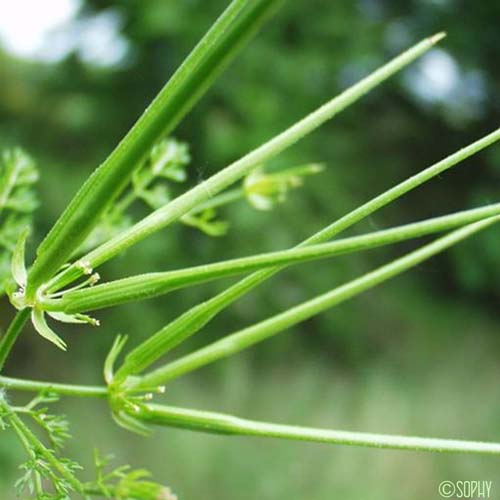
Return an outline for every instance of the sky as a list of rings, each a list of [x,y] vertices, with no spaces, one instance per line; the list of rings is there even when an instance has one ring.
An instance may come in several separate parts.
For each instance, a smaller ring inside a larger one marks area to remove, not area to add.
[[[113,66],[121,64],[131,53],[130,43],[120,33],[122,22],[120,12],[116,9],[108,9],[98,14],[75,20],[81,5],[81,0],[5,0],[0,3],[0,44],[2,48],[16,57],[49,63],[56,63],[72,52],[78,54],[81,60],[94,66]],[[407,79],[407,85],[412,93],[422,100],[428,102],[452,103],[468,92],[481,93],[481,82],[476,78],[469,78],[470,82],[461,74],[457,62],[444,50],[436,48],[420,59],[414,66]],[[462,88],[465,82],[467,88]]]
[[[81,0],[8,0],[0,3],[0,43],[3,49],[15,56],[20,58],[50,63],[59,61],[71,52],[77,52],[82,60],[91,64],[105,66],[115,65],[123,61],[129,50],[129,46],[125,38],[120,35],[121,19],[118,11],[110,9],[99,14],[76,21],[75,18],[81,5]]]
[[[48,1],[32,0],[13,0],[0,3],[0,40],[4,49],[20,57],[38,59],[51,58],[44,46],[47,35],[53,30],[67,23],[74,17],[80,6],[79,0],[52,0]]]

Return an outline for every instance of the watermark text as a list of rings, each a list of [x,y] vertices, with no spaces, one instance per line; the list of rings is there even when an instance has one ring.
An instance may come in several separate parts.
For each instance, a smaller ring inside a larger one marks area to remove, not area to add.
[[[490,498],[492,491],[492,481],[482,480],[458,480],[456,481],[442,481],[439,485],[438,489],[440,496],[444,498],[477,499]]]

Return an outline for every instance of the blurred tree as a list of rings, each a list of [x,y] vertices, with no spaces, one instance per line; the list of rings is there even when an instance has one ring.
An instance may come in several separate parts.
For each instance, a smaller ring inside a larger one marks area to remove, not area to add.
[[[232,227],[222,239],[209,238],[190,227],[175,226],[147,241],[101,271],[110,277],[204,262],[292,245],[368,198],[498,127],[500,70],[500,2],[453,0],[291,0],[252,42],[177,130],[175,136],[191,145],[190,182],[196,183],[257,145],[419,39],[445,29],[449,35],[438,48],[274,162],[273,169],[309,161],[325,162],[327,171],[309,180],[306,188],[291,194],[291,202],[259,214],[241,202],[224,213]],[[499,298],[498,231],[488,231],[430,262],[412,274],[304,324],[300,335],[286,334],[233,360],[207,369],[209,375],[168,387],[171,400],[265,417],[330,426],[333,418],[340,428],[424,431],[498,437],[498,398],[484,406],[484,396],[498,390],[498,328],[495,305]],[[229,0],[82,0],[78,16],[47,39],[49,45],[66,44],[66,56],[53,63],[29,62],[0,52],[0,147],[21,146],[35,158],[41,172],[36,240],[41,238],[86,176],[109,153]],[[264,453],[261,441],[234,441],[169,432],[167,445],[162,437],[142,443],[111,426],[106,408],[67,404],[79,424],[74,445],[93,440],[133,461],[142,454],[156,473],[179,486],[179,498],[224,498],[332,498],[332,491],[347,499],[374,496],[399,499],[404,483],[410,499],[436,494],[436,484],[457,474],[472,478],[480,466],[483,477],[492,478],[498,462],[443,456],[380,455],[378,450],[365,452],[268,445]],[[131,333],[131,343],[149,335],[168,320],[221,288],[211,284],[159,300],[118,308],[103,319],[103,328],[91,339],[73,334],[64,362],[57,351],[33,335],[22,338],[8,367],[10,374],[101,383],[102,359],[116,333]],[[402,246],[298,267],[279,275],[216,319],[187,349],[227,333],[234,326],[256,321],[402,253]],[[403,199],[356,230],[370,230],[495,201],[500,173],[500,149],[497,145]],[[0,444],[0,483],[18,472],[9,469],[22,452],[6,441]],[[472,378],[464,366],[479,366],[482,370]],[[366,472],[364,481],[358,481],[360,467]]]
[[[154,252],[147,268],[165,267],[167,250],[171,261],[184,262],[183,248],[188,244],[193,258],[205,261],[220,257],[221,248],[230,257],[243,247],[249,252],[291,245],[362,201],[496,127],[500,103],[495,97],[500,74],[497,63],[500,34],[491,20],[500,14],[497,1],[474,3],[449,0],[394,2],[379,0],[314,0],[290,2],[242,54],[178,130],[177,135],[190,144],[193,158],[190,181],[197,182],[261,142],[419,38],[444,29],[450,34],[443,44],[402,75],[394,79],[275,162],[275,168],[309,160],[326,162],[328,170],[285,206],[272,213],[256,215],[243,205],[232,208],[229,217],[235,229],[221,241],[212,241],[191,230],[175,228],[176,238],[158,237],[126,258],[128,265],[138,267],[137,252]],[[3,54],[0,87],[0,142],[25,146],[43,164],[45,213],[38,226],[43,233],[88,172],[106,156],[227,2],[223,0],[174,2],[162,0],[84,0],[77,18],[63,29],[73,41],[73,50],[59,63],[46,65],[17,61]],[[399,223],[473,206],[495,199],[494,187],[500,173],[498,148],[494,148],[446,176],[446,190],[440,179],[400,201],[398,207],[372,218],[365,229]],[[439,258],[431,273],[419,273],[415,280],[458,297],[472,293],[486,304],[498,299],[496,266],[492,266],[500,236],[491,231]],[[245,306],[230,313],[249,318],[264,315],[347,278],[401,250],[393,249],[342,261],[325,273],[309,273],[305,267],[286,274],[244,302]],[[357,350],[355,341],[333,340],[325,325],[348,333],[363,326],[349,320],[348,310],[314,320],[309,328],[326,332],[318,340]],[[85,26],[97,24],[109,32],[107,38],[85,38]],[[207,296],[214,287],[207,287],[184,300],[194,301]],[[64,189],[53,191],[51,181],[64,178]],[[171,315],[182,310],[180,301],[170,305]],[[274,225],[273,232],[260,231],[262,227]]]

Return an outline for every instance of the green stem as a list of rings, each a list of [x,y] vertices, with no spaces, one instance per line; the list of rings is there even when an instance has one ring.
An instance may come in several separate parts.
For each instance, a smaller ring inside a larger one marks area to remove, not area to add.
[[[6,360],[13,346],[30,316],[31,310],[28,308],[18,311],[6,332],[0,341],[0,372],[2,371]]]
[[[91,268],[95,268],[147,237],[172,223],[249,173],[257,166],[266,162],[294,144],[342,111],[387,79],[427,51],[443,38],[445,34],[438,34],[420,42],[322,106],[272,139],[164,206],[82,258]],[[66,269],[53,279],[48,286],[48,291],[55,291],[77,279],[82,275],[82,266],[76,263]]]
[[[218,207],[232,203],[245,197],[244,189],[240,188],[234,188],[216,196],[201,204],[197,206],[192,210],[191,210],[190,214],[197,214],[205,210],[210,209],[218,208]]]
[[[455,231],[396,260],[326,293],[289,309],[282,313],[237,332],[207,346],[159,368],[145,375],[134,380],[130,385],[135,389],[158,386],[215,361],[228,357],[312,317],[373,287],[415,266],[464,239],[498,221],[499,217],[494,217],[464,227]]]
[[[494,443],[415,437],[317,429],[313,428],[254,421],[224,414],[167,406],[149,404],[141,406],[133,416],[147,422],[155,424],[184,428],[209,433],[233,435],[255,436],[296,440],[314,442],[380,448],[437,452],[474,453],[483,454],[500,455],[500,443]]]
[[[167,325],[128,355],[122,368],[118,370],[118,374],[133,373],[134,366],[141,366],[143,360],[151,358],[156,353],[158,357],[174,347],[203,328],[211,319],[238,299],[270,278],[285,267],[281,266],[255,272],[212,298],[192,308]],[[393,187],[372,199],[302,242],[297,248],[326,242],[339,234],[395,200],[469,157],[487,147],[500,139],[500,128],[493,132]],[[158,349],[157,338],[162,338],[162,348]]]
[[[133,301],[142,300],[167,294],[175,290],[241,274],[247,274],[260,269],[277,265],[292,265],[319,259],[330,258],[343,254],[368,250],[449,229],[477,221],[490,216],[500,215],[500,203],[489,206],[392,228],[363,235],[305,247],[267,253],[171,271],[144,274],[122,279],[91,287],[67,292],[60,298],[40,299],[38,303],[46,311],[61,311],[70,314],[106,308]]]
[[[66,384],[19,379],[2,376],[0,376],[0,387],[9,390],[15,390],[33,392],[51,392],[63,396],[87,397],[100,398],[106,398],[108,395],[108,389],[104,386],[96,386],[80,385]]]
[[[233,0],[224,12],[191,53],[113,152],[85,183],[67,207],[38,249],[37,258],[30,271],[26,294],[29,300],[33,299],[38,288],[56,273],[81,244],[99,222],[100,216],[116,198],[127,184],[134,171],[141,163],[157,140],[170,133],[206,91],[243,45],[257,30],[282,0]]]

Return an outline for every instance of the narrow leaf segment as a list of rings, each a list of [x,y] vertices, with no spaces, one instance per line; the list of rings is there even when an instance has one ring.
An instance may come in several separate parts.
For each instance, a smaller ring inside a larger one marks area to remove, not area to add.
[[[94,269],[131,246],[172,223],[253,170],[291,146],[352,104],[388,78],[396,73],[427,51],[445,35],[439,34],[422,41],[377,70],[283,132],[237,161],[151,214],[133,226],[88,254],[81,259]],[[49,284],[48,291],[57,290],[70,283],[82,275],[81,265],[76,263],[66,269]]]
[[[498,217],[493,217],[461,228],[396,260],[326,293],[292,308],[284,312],[226,337],[208,346],[164,366],[136,380],[133,384],[135,388],[157,386],[208,364],[236,353],[248,347],[264,340],[303,321],[380,284],[389,279],[417,265],[440,252],[498,221]],[[144,364],[150,360],[142,359]]]
[[[207,33],[125,137],[107,159],[85,183],[58,220],[38,249],[37,258],[30,272],[27,290],[28,299],[32,299],[37,289],[52,276],[71,256],[99,222],[100,216],[121,191],[129,181],[134,171],[158,140],[169,133],[188,112],[232,59],[240,48],[283,0],[234,0]]]
[[[208,433],[276,438],[343,445],[353,445],[367,447],[420,451],[466,453],[500,455],[500,443],[496,443],[429,438],[329,430],[255,421],[219,413],[152,404],[140,406],[134,414],[134,417],[150,423],[163,426],[178,427]]]
[[[92,287],[67,292],[59,299],[40,300],[39,304],[47,310],[62,311],[69,314],[111,307],[116,305],[163,295],[174,290],[210,281],[253,271],[277,265],[299,264],[303,262],[359,251],[367,250],[453,228],[480,220],[486,217],[500,215],[500,203],[494,205],[462,212],[359,236],[338,240],[333,242],[268,253],[188,268],[180,270],[139,275]]]

